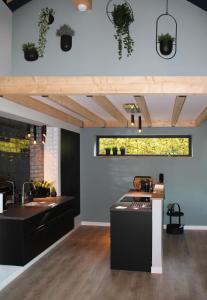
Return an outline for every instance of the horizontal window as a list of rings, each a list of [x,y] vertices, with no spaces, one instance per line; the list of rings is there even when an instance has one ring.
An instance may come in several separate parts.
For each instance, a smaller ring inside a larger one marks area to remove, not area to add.
[[[115,155],[124,156],[167,156],[188,157],[192,156],[191,136],[181,135],[166,135],[160,136],[101,136],[97,136],[97,156],[117,156]]]

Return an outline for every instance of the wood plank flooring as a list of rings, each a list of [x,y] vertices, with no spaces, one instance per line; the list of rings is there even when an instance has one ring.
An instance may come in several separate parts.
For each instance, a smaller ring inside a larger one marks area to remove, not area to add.
[[[34,265],[0,293],[0,300],[117,300],[207,300],[207,232],[203,231],[186,231],[183,235],[177,236],[164,234],[164,274],[160,275],[153,275],[148,273],[121,271],[111,271],[109,262],[110,254],[109,248],[110,244],[109,233],[109,228],[81,226],[67,238],[67,239],[51,252]]]

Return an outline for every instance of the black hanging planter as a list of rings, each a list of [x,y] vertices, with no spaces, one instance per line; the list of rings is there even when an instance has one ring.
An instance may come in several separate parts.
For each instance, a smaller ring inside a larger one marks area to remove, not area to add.
[[[115,146],[113,149],[112,147],[113,156],[117,156],[118,152],[118,150]]]
[[[67,51],[71,50],[72,46],[72,36],[68,35],[62,35],[60,40],[60,44],[62,51],[68,52]]]
[[[161,41],[160,42],[160,52],[162,55],[167,56],[171,54],[173,50],[173,41],[171,40],[163,40]]]
[[[51,14],[49,14],[48,23],[48,25],[51,25],[54,21],[54,16]]]
[[[110,148],[106,148],[105,150],[105,154],[106,156],[110,156],[111,149]]]
[[[37,49],[32,49],[30,50],[25,50],[24,53],[24,57],[26,61],[36,61],[38,58],[38,53]]]

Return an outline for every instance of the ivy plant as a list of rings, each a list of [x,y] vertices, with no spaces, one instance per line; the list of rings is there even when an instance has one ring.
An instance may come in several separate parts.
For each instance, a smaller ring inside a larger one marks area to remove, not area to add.
[[[49,28],[49,20],[50,16],[52,16],[54,17],[55,12],[54,10],[47,7],[42,9],[41,10],[39,16],[39,20],[38,24],[39,30],[38,50],[39,57],[43,57],[46,44],[46,35]]]
[[[134,21],[134,17],[133,12],[131,8],[128,3],[125,2],[125,3],[117,5],[114,5],[114,8],[112,12],[113,23],[116,31],[116,33],[114,36],[115,38],[118,42],[118,51],[119,59],[123,58],[122,57],[122,53],[123,47],[126,49],[128,58],[131,55],[133,51],[134,41],[131,37],[129,31],[129,27]]]

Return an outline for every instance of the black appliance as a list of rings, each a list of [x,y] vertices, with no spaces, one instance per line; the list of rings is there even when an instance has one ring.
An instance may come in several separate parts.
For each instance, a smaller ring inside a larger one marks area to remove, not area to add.
[[[134,197],[126,196],[119,201],[121,202],[150,202],[150,197]]]

